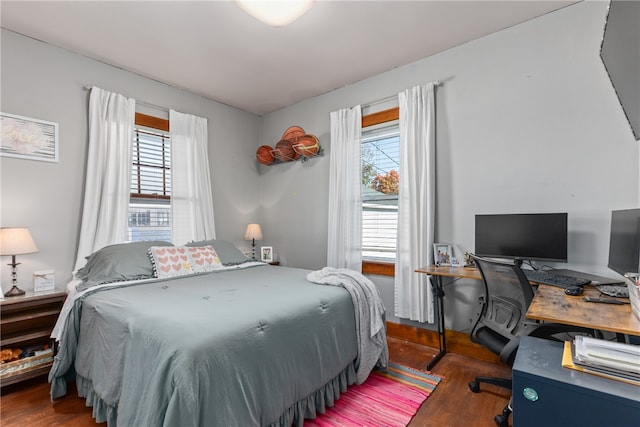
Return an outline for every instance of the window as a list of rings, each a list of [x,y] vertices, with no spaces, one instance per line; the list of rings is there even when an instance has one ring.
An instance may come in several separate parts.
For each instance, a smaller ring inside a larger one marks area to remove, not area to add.
[[[168,132],[168,121],[137,113],[132,144],[132,166],[130,198],[128,220],[128,241],[160,240],[171,241],[171,181],[170,138]]]
[[[362,240],[363,272],[388,275],[393,275],[393,265],[395,261],[396,249],[398,193],[398,186],[401,172],[399,168],[399,144],[400,140],[398,118],[398,108],[363,117],[362,132],[362,193],[363,197]]]

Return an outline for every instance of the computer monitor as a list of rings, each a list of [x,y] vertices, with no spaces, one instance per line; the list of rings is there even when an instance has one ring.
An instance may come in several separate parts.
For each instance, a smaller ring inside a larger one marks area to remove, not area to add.
[[[481,214],[475,216],[475,255],[493,258],[501,258],[563,262],[567,262],[567,217],[567,213],[534,213],[530,214]]]
[[[612,211],[611,222],[608,267],[614,271],[622,275],[626,273],[639,273],[640,267],[640,209],[629,209]]]

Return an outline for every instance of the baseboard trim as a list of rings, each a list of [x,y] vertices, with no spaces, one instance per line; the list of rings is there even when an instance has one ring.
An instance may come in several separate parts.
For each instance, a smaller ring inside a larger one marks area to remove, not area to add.
[[[502,364],[498,356],[485,348],[477,344],[470,341],[468,334],[452,330],[446,330],[446,344],[448,352],[454,353],[493,363]],[[413,326],[405,325],[393,322],[386,322],[387,328],[387,335],[392,337],[427,346],[438,348],[439,339],[437,331],[425,329]]]

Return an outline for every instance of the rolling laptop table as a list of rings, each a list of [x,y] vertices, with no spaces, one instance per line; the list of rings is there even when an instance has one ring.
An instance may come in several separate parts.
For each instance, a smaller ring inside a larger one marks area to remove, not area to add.
[[[446,341],[444,320],[444,307],[443,300],[445,295],[442,281],[444,277],[463,278],[482,280],[480,272],[475,268],[440,266],[429,265],[415,270],[415,272],[433,276],[433,292],[436,298],[437,309],[438,311],[436,320],[439,343],[439,352],[426,364],[426,370],[430,370],[446,353]]]

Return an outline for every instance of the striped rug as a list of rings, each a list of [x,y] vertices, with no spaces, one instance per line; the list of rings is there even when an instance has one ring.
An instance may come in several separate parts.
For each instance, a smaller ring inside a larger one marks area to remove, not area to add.
[[[319,415],[313,420],[305,420],[304,427],[406,427],[422,404],[435,389],[442,378],[435,375],[396,364],[390,363],[388,370],[375,370],[363,384],[350,386],[346,393],[342,394],[333,407],[327,409],[326,413]]]

